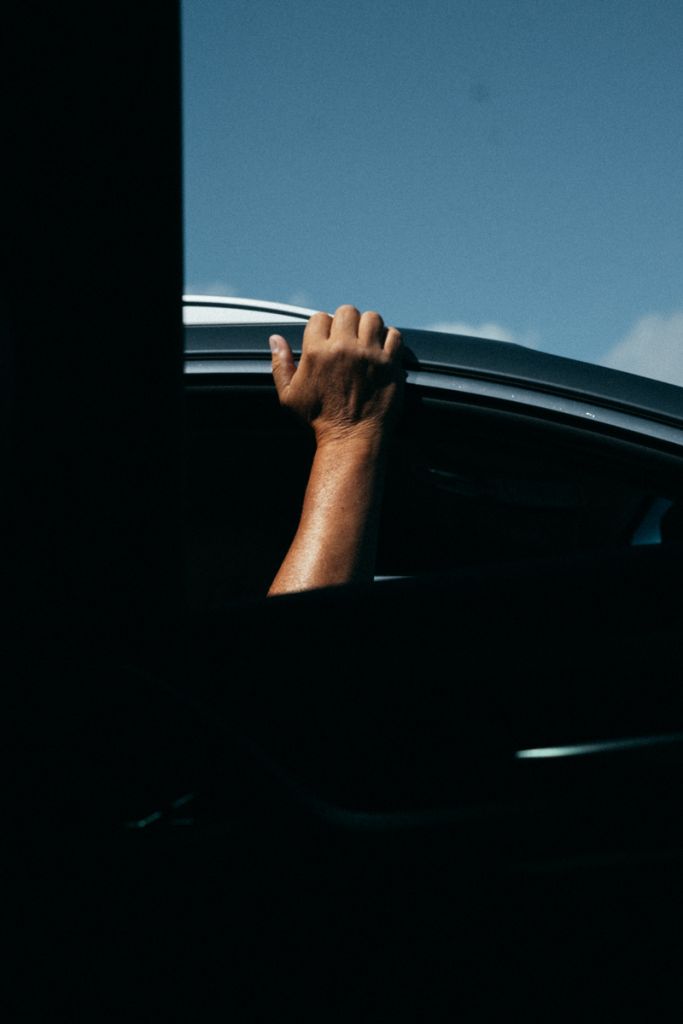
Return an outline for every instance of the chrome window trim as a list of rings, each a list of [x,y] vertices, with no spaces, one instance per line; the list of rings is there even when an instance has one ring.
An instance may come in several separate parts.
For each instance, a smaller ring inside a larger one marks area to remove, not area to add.
[[[186,359],[184,368],[186,374],[218,375],[223,374],[235,374],[250,375],[257,374],[265,376],[271,376],[271,368],[270,363],[262,359],[237,358],[231,359]]]
[[[612,740],[596,741],[579,744],[552,747],[530,748],[516,751],[515,756],[516,760],[540,760],[575,757],[657,747],[670,744],[683,744],[683,733],[673,733],[648,736],[628,737]]]

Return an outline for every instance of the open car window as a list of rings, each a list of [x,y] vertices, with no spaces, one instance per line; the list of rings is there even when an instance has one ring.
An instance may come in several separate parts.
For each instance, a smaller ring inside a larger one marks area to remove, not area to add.
[[[473,352],[474,369],[464,366],[462,352],[450,373],[442,353],[436,366],[410,352],[405,408],[394,439],[385,488],[376,572],[380,578],[447,572],[473,566],[512,562],[671,541],[678,536],[677,515],[682,495],[683,431],[671,415],[673,387],[653,384],[654,392],[627,394],[631,404],[605,401],[601,407],[575,389],[542,387],[528,366],[526,387],[510,381],[510,364],[496,381],[481,363],[491,356],[482,341],[454,338],[453,351]],[[197,297],[186,330],[186,386],[189,435],[188,548],[193,600],[199,606],[217,607],[265,593],[296,530],[313,449],[308,431],[279,407],[270,376],[267,341],[272,322],[247,322],[239,307],[228,311],[238,322],[227,329],[205,318]],[[278,317],[295,350],[300,347],[307,310],[278,309],[263,303],[253,314]],[[638,407],[658,400],[662,388],[661,418]],[[534,371],[548,375],[551,358]]]

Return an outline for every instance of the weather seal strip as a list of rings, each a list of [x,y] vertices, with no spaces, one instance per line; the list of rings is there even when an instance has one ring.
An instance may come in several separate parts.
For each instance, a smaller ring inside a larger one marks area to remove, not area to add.
[[[675,426],[639,415],[606,407],[596,403],[503,383],[425,370],[408,370],[407,383],[413,386],[478,397],[553,413],[586,423],[609,427],[661,441],[683,448],[683,428]],[[189,376],[196,374],[226,376],[245,374],[271,376],[270,362],[262,358],[194,358],[186,360],[185,371]]]

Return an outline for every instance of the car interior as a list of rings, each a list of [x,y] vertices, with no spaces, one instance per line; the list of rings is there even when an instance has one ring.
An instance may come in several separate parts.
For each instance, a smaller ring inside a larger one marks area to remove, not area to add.
[[[435,389],[408,386],[403,414],[393,441],[385,485],[376,574],[379,579],[446,572],[465,568],[673,541],[678,534],[674,520],[681,500],[680,457],[673,451],[645,445],[635,437],[600,431],[586,425],[508,407],[447,396]],[[279,406],[270,381],[193,376],[186,387],[187,459],[187,551],[191,606],[218,609],[234,601],[264,596],[295,532],[313,452],[310,432]]]

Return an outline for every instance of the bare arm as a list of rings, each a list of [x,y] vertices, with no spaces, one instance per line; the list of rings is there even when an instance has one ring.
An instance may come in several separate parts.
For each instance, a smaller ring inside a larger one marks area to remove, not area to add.
[[[342,583],[371,580],[373,575],[382,486],[389,434],[401,397],[404,374],[401,367],[401,336],[395,328],[385,328],[381,317],[372,311],[362,315],[353,306],[341,306],[332,318],[322,312],[313,316],[306,327],[300,364],[295,366],[290,347],[282,336],[272,336],[273,374],[281,403],[301,416],[315,431],[316,449],[298,530],[282,565],[270,589],[270,595]]]

